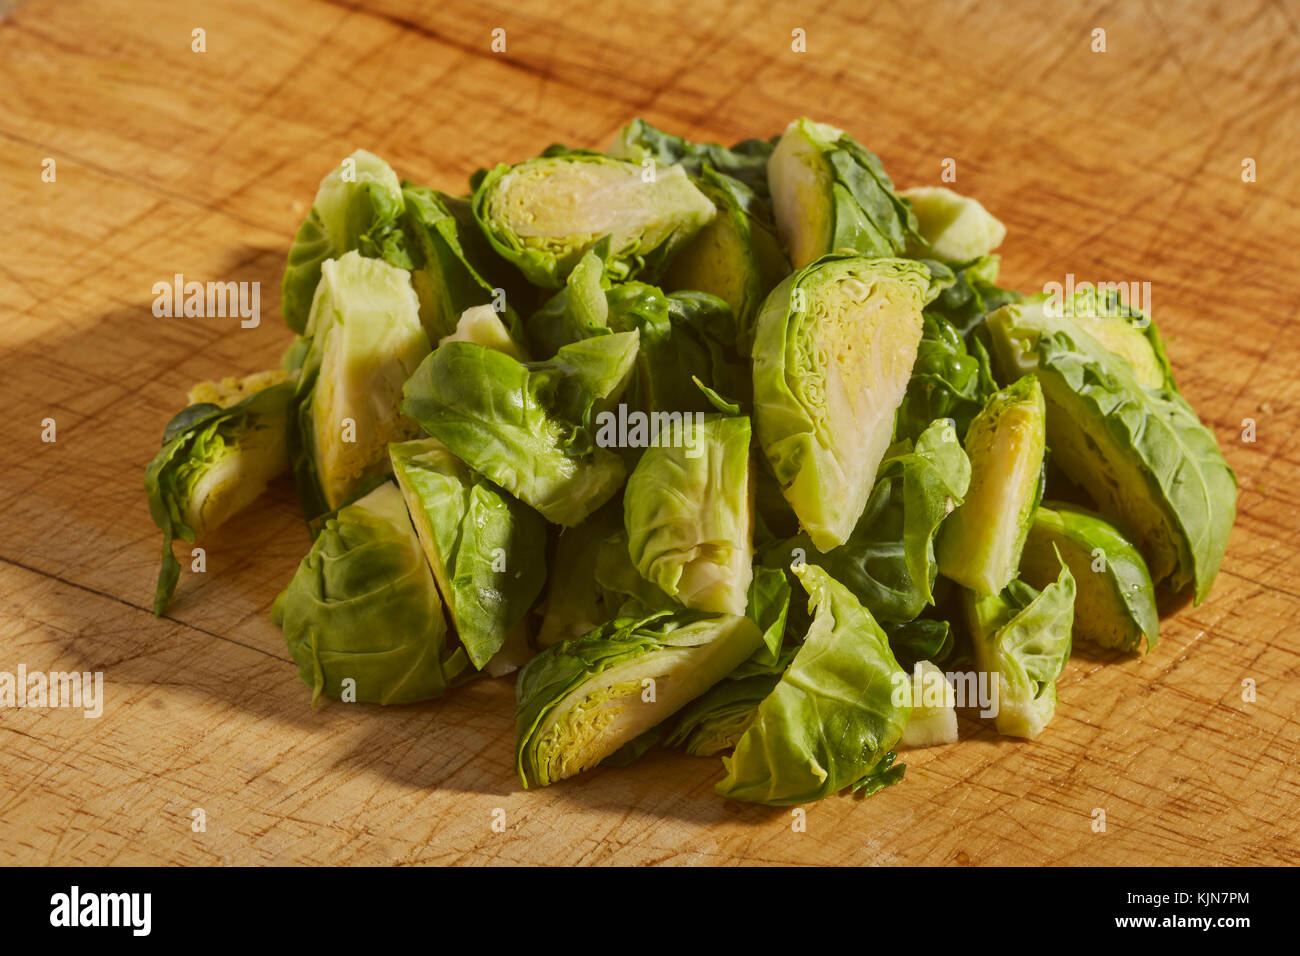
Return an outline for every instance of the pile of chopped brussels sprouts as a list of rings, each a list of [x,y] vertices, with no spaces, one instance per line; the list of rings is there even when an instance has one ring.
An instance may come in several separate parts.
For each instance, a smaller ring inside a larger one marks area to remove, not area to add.
[[[1113,293],[1086,289],[1062,304],[999,287],[997,249],[1006,230],[979,202],[942,187],[897,190],[877,157],[842,130],[800,118],[779,137],[724,146],[689,142],[634,120],[605,153],[553,145],[539,157],[478,172],[463,197],[403,182],[382,159],[359,150],[325,178],[287,256],[281,308],[294,337],[277,370],[196,386],[145,475],[151,513],[165,537],[154,612],[163,614],[181,574],[171,541],[201,541],[291,469],[314,541],[271,612],[312,695],[391,705],[430,700],[476,678],[517,674],[517,770],[525,787],[548,785],[601,764],[622,765],[659,746],[722,760],[721,796],[766,804],[799,804],[847,789],[869,794],[902,778],[897,751],[957,740],[957,706],[1008,736],[1035,739],[1056,711],[1056,681],[1076,640],[1124,652],[1147,652],[1158,637],[1157,589],[1203,601],[1221,562],[1235,510],[1236,482],[1211,433],[1177,390],[1156,326]],[[983,678],[992,701],[970,698]]]

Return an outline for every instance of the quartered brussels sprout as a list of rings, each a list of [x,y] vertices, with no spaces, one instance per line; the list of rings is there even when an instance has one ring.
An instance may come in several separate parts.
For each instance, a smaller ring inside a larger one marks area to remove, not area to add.
[[[676,434],[659,435],[660,446],[647,449],[629,478],[624,496],[624,517],[629,555],[641,575],[689,609],[744,614],[752,575],[753,488],[749,474],[750,419],[741,416],[703,415],[696,418],[689,416]]]
[[[1161,338],[1154,324],[1138,310],[1123,303],[1115,290],[1100,292],[1093,286],[1087,286],[1060,305],[1061,311],[1108,351],[1124,359],[1138,382],[1149,389],[1176,388]]]
[[[193,543],[201,540],[261,495],[269,481],[288,468],[286,445],[287,409],[295,388],[282,371],[258,373],[241,380],[231,379],[197,385],[190,393],[191,404],[166,425],[160,450],[146,470],[144,482],[152,518],[164,535],[161,564],[153,606],[155,615],[162,616],[179,580],[180,565],[172,551],[172,540],[177,537]]]
[[[693,176],[699,176],[708,168],[736,180],[762,198],[767,196],[767,163],[777,140],[747,139],[729,148],[713,143],[697,143],[662,132],[641,119],[636,119],[621,129],[609,151],[609,155],[639,163],[649,159],[662,166],[680,165]]]
[[[389,451],[395,475],[456,632],[475,667],[482,670],[516,630],[528,631],[523,618],[545,584],[546,529],[542,517],[466,466],[435,439],[424,439],[390,445]]]
[[[917,229],[926,244],[911,243],[908,253],[924,257],[930,255],[946,262],[964,262],[986,256],[1002,244],[1006,231],[1005,226],[973,198],[964,196],[946,187],[919,187],[901,191],[899,195],[910,203],[917,222]]]
[[[1156,641],[1159,624],[1156,602],[1150,575],[1140,553],[1118,530],[1099,515],[1066,502],[1039,506],[1021,557],[1020,576],[1027,583],[1040,590],[1056,576],[1058,554],[1071,571],[1077,586],[1073,637],[1104,647],[1129,651],[1144,648],[1149,651]]]
[[[829,256],[789,276],[770,294],[758,316],[753,353],[754,402],[758,439],[787,500],[817,548],[826,552],[847,540],[863,511],[879,464],[890,442],[896,411],[904,395],[922,333],[922,309],[932,292],[927,268],[912,260]]]
[[[847,249],[868,257],[885,257],[902,255],[910,239],[918,239],[915,217],[907,204],[895,194],[893,184],[877,158],[840,129],[803,118],[791,123],[780,139],[768,163],[768,178],[776,222],[794,269],[799,269],[829,253]]]
[[[406,248],[410,258],[412,284],[418,298],[421,320],[431,343],[455,333],[459,318],[472,307],[504,304],[505,290],[489,277],[493,255],[473,219],[468,201],[448,196],[435,190],[404,183],[402,189],[405,211],[402,221]],[[518,321],[511,315],[512,325]]]
[[[418,317],[418,303],[407,271],[351,251],[339,259],[325,261],[306,330],[310,343],[298,381],[290,427],[290,454],[304,510],[311,519],[337,509],[391,472],[387,444],[413,437],[419,430],[398,411],[403,385],[430,351],[429,341]]]
[[[437,697],[472,670],[463,648],[447,646],[444,612],[437,587],[400,492],[387,481],[325,522],[324,527],[284,592],[277,597],[272,610],[272,621],[282,628],[301,679],[313,690],[313,705],[320,695],[380,704],[404,704]]]
[[[1205,598],[1221,563],[1235,515],[1236,481],[1217,445],[1213,432],[1202,425],[1187,402],[1174,391],[1142,388],[1126,360],[1104,348],[1068,317],[1052,316],[1041,302],[1006,306],[987,319],[996,365],[1007,377],[1033,372],[1041,383],[1048,410],[1047,439],[1057,463],[1140,548],[1153,580],[1177,592],[1190,585],[1197,604]]]
[[[281,307],[286,324],[300,335],[305,330],[323,263],[355,250],[368,257],[405,258],[401,233],[401,218],[404,206],[401,184],[392,169],[380,158],[364,150],[357,150],[322,180],[310,211],[294,238],[282,282]]]
[[[525,787],[548,785],[593,767],[709,689],[761,646],[759,628],[745,617],[691,611],[663,612],[640,618],[618,618],[573,641],[566,641],[538,655],[521,671],[517,686],[517,768]]]
[[[850,591],[880,622],[912,621],[933,599],[932,589],[937,572],[934,541],[941,524],[963,500],[971,477],[971,463],[960,445],[950,420],[934,420],[915,444],[903,440],[890,448],[881,464],[865,508],[847,542],[822,554],[804,534],[768,549],[764,563],[781,566],[801,558],[821,567]]]
[[[752,341],[754,317],[768,292],[790,271],[768,209],[755,193],[739,182],[705,166],[696,183],[716,206],[717,214],[674,258],[664,276],[664,287],[670,290],[694,290],[714,295],[729,303],[740,325],[738,343],[747,353]]]
[[[1057,699],[1055,682],[1070,655],[1076,586],[1069,569],[1060,561],[1058,578],[1040,591],[1017,579],[999,595],[979,596],[970,591],[963,591],[976,669],[989,677],[995,715],[995,726],[1000,734],[1034,740],[1054,716]]]
[[[910,699],[896,703],[893,686],[908,677],[897,664],[884,633],[851,593],[817,566],[804,565],[794,570],[809,594],[812,622],[805,639],[773,691],[762,701],[731,756],[722,758],[726,776],[715,788],[720,795],[735,800],[781,805],[801,804],[824,797],[869,778],[900,739],[911,713]]]
[[[1045,446],[1045,408],[1041,387],[1031,375],[992,395],[965,435],[965,446],[971,462],[971,481],[965,500],[946,522],[940,534],[937,552],[940,573],[982,596],[1000,593],[1016,575],[1022,549],[1042,493]]]
[[[438,347],[419,367],[406,384],[401,410],[475,470],[540,512],[548,521],[572,527],[617,493],[627,473],[618,454],[596,444],[595,416],[618,400],[634,369],[638,346],[637,332],[593,337],[564,347],[546,362],[524,364],[499,351],[468,342],[454,341]]]
[[[473,213],[495,250],[517,266],[533,285],[558,289],[583,254],[603,237],[610,237],[610,253],[605,265],[612,279],[625,279],[643,271],[654,277],[670,257],[715,216],[713,204],[692,182],[682,167],[655,168],[649,177],[638,164],[588,152],[569,152],[527,160],[515,166],[499,165],[480,181],[473,198]]]
[[[899,743],[900,748],[920,748],[955,742],[958,738],[955,691],[942,670],[930,661],[919,661],[913,671],[910,687],[912,712]]]

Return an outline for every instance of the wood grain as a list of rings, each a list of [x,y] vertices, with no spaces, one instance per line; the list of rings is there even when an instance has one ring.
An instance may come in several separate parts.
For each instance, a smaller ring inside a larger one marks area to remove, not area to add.
[[[1300,577],[1298,407],[1300,10],[1295,3],[994,4],[949,2],[704,5],[682,1],[573,4],[307,0],[226,2],[0,3],[0,398],[0,668],[103,670],[107,702],[98,720],[67,710],[0,710],[0,863],[1226,864],[1300,862],[1298,753]],[[541,791],[522,791],[512,773],[511,685],[484,681],[438,703],[390,710],[330,704],[313,711],[267,610],[309,543],[286,482],[211,543],[206,575],[185,574],[168,619],[148,614],[160,545],[140,485],[163,425],[196,380],[273,366],[288,337],[277,318],[282,257],[323,172],[358,145],[380,153],[406,178],[458,192],[477,165],[530,156],[552,141],[601,146],[633,115],[688,135],[725,140],[774,133],[803,113],[846,127],[879,153],[900,185],[936,183],[943,158],[958,160],[958,183],[1008,223],[1003,277],[1022,290],[1076,277],[1152,282],[1153,308],[1184,391],[1216,433],[1240,481],[1239,519],[1210,600],[1165,620],[1157,649],[1143,659],[1078,652],[1061,679],[1058,718],[1037,743],[1009,742],[968,721],[959,744],[906,755],[906,781],[866,801],[837,797],[808,808],[807,833],[792,832],[789,811],[728,805],[711,794],[719,765],[668,752]],[[188,278],[261,281],[263,324],[246,330],[233,319],[154,319],[150,286],[179,272]],[[58,442],[40,442],[43,418],[57,420]],[[790,51],[793,28],[807,30],[807,54]],[[508,31],[504,55],[488,48],[494,27]],[[1107,53],[1088,48],[1095,27],[1107,30]],[[206,29],[207,53],[190,51],[193,28]],[[1242,158],[1257,161],[1258,182],[1241,181]],[[1257,441],[1241,441],[1243,418],[1257,421]],[[41,182],[44,158],[56,160],[57,182]],[[1092,832],[1093,809],[1106,810],[1107,832]],[[206,811],[207,832],[192,832],[193,809]],[[1245,678],[1256,681],[1257,700],[1241,700]]]

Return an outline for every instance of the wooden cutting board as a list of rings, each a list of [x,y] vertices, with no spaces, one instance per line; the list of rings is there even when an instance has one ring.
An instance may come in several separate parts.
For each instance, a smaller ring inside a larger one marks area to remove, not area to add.
[[[997,4],[948,2],[706,5],[685,0],[593,4],[384,0],[356,9],[347,2],[0,1],[0,397],[0,669],[103,671],[106,705],[97,720],[67,709],[0,709],[0,863],[685,863],[1164,864],[1297,863],[1300,576],[1299,382],[1300,8],[1294,2]],[[899,185],[937,184],[945,159],[956,160],[956,188],[975,195],[1007,224],[1003,278],[1027,292],[1066,278],[1146,282],[1182,388],[1216,434],[1241,483],[1238,522],[1211,598],[1164,621],[1155,652],[1139,659],[1079,649],[1061,679],[1058,716],[1038,742],[1013,742],[964,720],[959,744],[906,754],[906,780],[867,801],[841,796],[807,807],[803,831],[790,811],[728,804],[712,794],[720,763],[666,752],[541,791],[522,791],[513,773],[512,683],[482,681],[439,703],[388,710],[329,702],[314,711],[267,610],[309,544],[287,481],[210,543],[206,574],[185,573],[167,619],[149,614],[161,538],[149,519],[140,482],[164,426],[194,381],[272,367],[289,336],[277,317],[284,254],[323,174],[358,145],[383,155],[404,178],[458,192],[477,165],[531,156],[553,141],[601,147],[635,115],[675,132],[722,141],[776,133],[802,113],[845,127],[879,154]],[[262,324],[245,330],[236,319],[154,318],[152,285],[180,273],[188,279],[261,282]],[[55,419],[56,442],[41,441],[45,418]]]

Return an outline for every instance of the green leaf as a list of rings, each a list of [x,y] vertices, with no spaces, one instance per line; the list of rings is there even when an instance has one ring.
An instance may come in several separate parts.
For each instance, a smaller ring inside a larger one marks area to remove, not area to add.
[[[820,568],[808,564],[794,570],[809,593],[813,622],[805,639],[776,687],[762,702],[730,758],[722,758],[727,777],[717,785],[717,793],[730,799],[779,805],[799,805],[842,790],[870,775],[900,738],[911,712],[910,703],[895,704],[894,686],[909,679],[896,663],[884,633],[851,593]]]
[[[300,678],[313,690],[313,706],[321,694],[343,699],[346,680],[357,701],[385,704],[404,704],[441,696],[449,686],[462,678],[469,665],[463,649],[447,649],[445,617],[434,579],[397,487],[387,482],[356,503],[344,507],[325,526],[289,584],[273,604],[272,621],[283,629],[291,656],[298,665]]]

